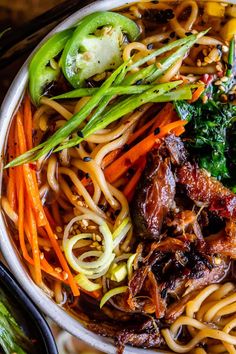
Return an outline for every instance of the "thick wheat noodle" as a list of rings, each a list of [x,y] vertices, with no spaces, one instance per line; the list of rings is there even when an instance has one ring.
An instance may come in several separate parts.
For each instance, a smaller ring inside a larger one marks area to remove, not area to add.
[[[123,193],[116,188],[110,184],[108,182],[108,187],[113,196],[119,201],[121,208],[119,213],[117,217],[114,225],[114,229],[116,229],[129,214],[129,207],[128,202]]]
[[[98,184],[105,197],[107,201],[111,206],[112,208],[116,210],[120,207],[116,200],[113,197],[108,187],[108,183],[105,178],[104,173],[101,168],[102,167],[98,166],[94,160],[92,160],[88,162],[85,163],[88,164],[88,169],[90,176],[94,178]]]
[[[177,75],[180,69],[182,64],[183,58],[179,58],[173,66],[163,75],[159,81],[162,83],[169,82],[172,80],[175,75]]]
[[[97,182],[96,178],[92,176],[90,176],[90,178],[92,182],[94,189],[94,193],[92,198],[96,205],[99,201],[101,197],[101,189],[98,183]],[[73,159],[71,162],[72,166],[76,167],[77,169],[89,174],[90,169],[88,168],[88,164],[78,159]]]
[[[157,34],[153,35],[146,38],[142,40],[142,43],[147,46],[149,44],[158,43],[168,38],[169,38],[171,32],[165,32],[167,33]]]
[[[90,97],[82,97],[76,104],[74,110],[74,114],[80,111],[90,99]]]
[[[94,159],[98,166],[101,166],[103,158],[109,153],[119,148],[122,148],[127,141],[130,135],[130,131],[127,132],[115,140],[107,144],[102,147],[101,148],[95,156]]]
[[[12,208],[7,198],[6,197],[2,197],[1,201],[2,203],[2,207],[7,216],[13,221],[16,226],[18,223],[18,215]]]
[[[55,101],[45,97],[42,97],[41,99],[41,103],[46,105],[58,112],[59,114],[67,120],[69,120],[71,118],[73,114],[67,110],[67,109],[63,107],[64,106]]]
[[[77,191],[79,195],[83,197],[85,201],[89,208],[94,211],[98,213],[98,215],[105,217],[104,213],[101,210],[94,202],[90,195],[87,191],[86,189],[78,178],[77,176],[71,169],[63,167],[61,167],[58,169],[58,173],[67,175],[71,180],[75,186]],[[73,202],[73,200],[69,200],[71,201],[72,204]]]
[[[119,137],[126,132],[128,128],[129,128],[137,122],[152,105],[153,104],[147,104],[142,107],[141,111],[138,111],[132,114],[125,119],[122,124],[118,126],[118,127],[107,134],[95,134],[85,139],[87,141],[97,143],[106,143],[111,141]]]
[[[52,155],[49,159],[48,163],[47,172],[47,179],[48,183],[52,190],[54,190],[56,193],[59,192],[59,186],[58,181],[56,177],[57,173],[57,169],[58,165],[56,156],[54,155]]]
[[[133,42],[129,44],[125,47],[125,48],[123,52],[123,59],[125,62],[130,60],[132,55],[131,55],[133,51],[143,52],[143,56],[144,56],[148,55],[150,51],[147,48],[143,43],[137,42]]]
[[[182,2],[179,6],[178,5],[175,11],[175,16],[174,18],[170,20],[170,24],[174,32],[180,37],[185,37],[187,32],[191,30],[193,25],[197,18],[198,14],[198,6],[196,2],[192,0],[188,0],[190,1],[186,1]],[[181,13],[188,7],[191,7],[191,13],[189,17],[186,22],[182,25],[179,23],[178,18]]]
[[[50,189],[50,185],[49,187],[48,183],[46,183],[42,185],[39,190],[40,198],[41,200],[46,196]]]
[[[190,74],[199,75],[210,74],[214,74],[217,72],[216,67],[216,65],[212,64],[209,65],[200,67],[195,66],[195,67],[183,65],[180,69],[180,73],[183,74]]]

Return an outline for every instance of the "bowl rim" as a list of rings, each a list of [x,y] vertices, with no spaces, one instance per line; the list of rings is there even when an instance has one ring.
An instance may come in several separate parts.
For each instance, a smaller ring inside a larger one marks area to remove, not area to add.
[[[31,300],[18,283],[7,267],[0,261],[0,281],[6,289],[12,292],[13,291],[12,297],[17,300],[17,303],[21,304],[24,309],[29,313],[29,318],[35,319],[33,320],[41,336],[47,351],[45,354],[59,354],[53,335],[49,326],[44,316],[40,312],[36,306]]]
[[[0,209],[0,249],[10,269],[19,283],[30,298],[37,305],[39,309],[68,332],[99,350],[106,353],[115,353],[116,349],[111,338],[106,338],[92,332],[85,328],[79,321],[74,318],[48,297],[33,281],[26,270],[22,261],[20,255],[9,234],[8,227],[4,215]],[[4,99],[0,109],[0,199],[1,197],[2,187],[3,157],[6,146],[6,142],[12,118],[16,112],[24,94],[28,80],[28,64],[34,52],[53,34],[72,26],[77,21],[81,18],[93,12],[111,10],[117,7],[136,2],[133,0],[103,0],[99,0],[88,5],[77,11],[59,24],[42,40],[23,65],[13,81]],[[125,349],[125,353],[130,354],[143,354],[147,353],[145,349],[133,348],[128,345]],[[149,350],[149,353],[157,354],[157,351]]]

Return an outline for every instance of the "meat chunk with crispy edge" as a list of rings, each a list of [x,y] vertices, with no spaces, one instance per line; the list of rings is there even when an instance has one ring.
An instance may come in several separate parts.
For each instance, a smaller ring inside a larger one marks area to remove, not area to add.
[[[158,149],[154,149],[148,156],[147,166],[143,177],[136,191],[135,197],[131,208],[131,212],[136,232],[136,233],[140,238],[151,239],[158,239],[161,232],[163,221],[168,212],[174,205],[175,189],[175,179],[171,169],[170,158],[163,159],[163,157],[159,155]]]
[[[210,211],[214,211],[218,215],[224,218],[236,218],[236,195],[222,184],[214,178],[209,176],[205,170],[199,168],[196,164],[192,164],[188,162],[182,166],[177,169],[176,174],[178,179],[178,183],[184,186],[186,190],[189,197],[195,202],[199,202],[204,204],[208,207]]]

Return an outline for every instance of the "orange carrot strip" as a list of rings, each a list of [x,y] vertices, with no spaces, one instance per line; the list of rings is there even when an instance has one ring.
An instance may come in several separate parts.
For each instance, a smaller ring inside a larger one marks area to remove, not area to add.
[[[173,121],[178,119],[177,113],[175,111],[172,103],[167,103],[159,113],[157,114],[156,121],[152,129],[153,132],[156,128],[157,128],[161,127]]]
[[[37,183],[35,173],[36,172],[32,171],[28,164],[24,164],[23,167],[24,174],[24,178],[28,195],[30,199],[31,204],[34,210],[38,226],[45,226],[46,222],[46,218],[43,209],[40,197]],[[18,110],[17,117],[17,129],[19,140],[18,139],[19,146],[19,150],[20,154],[24,153],[26,150],[26,141],[25,137],[24,130],[21,113]]]
[[[53,248],[63,269],[68,276],[68,282],[71,288],[72,292],[74,296],[79,296],[80,293],[77,285],[70,270],[66,260],[64,256],[56,239],[55,235],[52,230],[48,221],[47,222],[45,228],[47,232],[49,238]]]
[[[29,150],[32,149],[33,145],[32,136],[32,113],[30,99],[28,93],[25,98],[24,105],[24,125],[26,140],[27,149]]]
[[[18,166],[20,167],[17,167],[17,171],[18,191],[18,228],[20,245],[23,256],[28,263],[32,264],[34,263],[32,259],[29,255],[26,247],[25,238],[24,226],[25,220],[24,221],[25,206],[24,183],[23,170],[22,166]]]
[[[50,275],[56,279],[59,280],[64,281],[62,282],[67,283],[63,278],[61,273],[57,273],[54,269],[47,261],[44,257],[41,261],[41,269],[46,273]],[[25,232],[27,236],[27,237],[32,249],[32,240],[31,233],[29,229],[29,227],[27,223],[25,223]],[[33,265],[33,260],[31,261],[32,265]],[[46,232],[45,233],[46,235]]]
[[[205,88],[205,87],[206,86],[202,85],[198,87],[195,91],[192,96],[192,99],[188,102],[192,103],[196,102],[200,97],[203,92],[204,92]]]
[[[31,205],[28,205],[27,212],[29,228],[31,233],[32,245],[32,253],[34,262],[35,276],[35,280],[37,285],[40,285],[42,282],[41,266],[40,259],[40,255],[38,241],[38,237],[36,221],[32,210],[30,206]]]
[[[188,122],[180,120],[168,124],[161,128],[159,134],[156,135],[152,133],[125,153],[119,158],[106,168],[105,173],[107,180],[111,183],[115,182],[118,178],[122,176],[140,157],[146,155],[152,148],[158,140],[158,139],[163,137],[169,133],[173,129],[184,125]]]
[[[137,170],[130,180],[126,186],[123,191],[124,195],[125,195],[129,202],[131,201],[137,185],[141,177],[141,176],[146,164],[146,158],[144,157],[145,158],[141,158],[140,164]]]
[[[109,165],[115,160],[118,155],[122,150],[123,149],[117,148],[119,149],[116,149],[112,151],[108,154],[106,155],[102,161],[101,167],[103,168],[103,169]]]
[[[145,132],[146,131],[154,124],[157,118],[157,116],[154,117],[154,118],[149,121],[139,129],[133,133],[130,137],[127,142],[128,145],[135,141],[138,138],[144,134]]]
[[[185,132],[185,128],[182,126],[178,127],[177,128],[173,130],[173,132],[176,136],[180,136],[181,135]]]
[[[56,227],[56,224],[52,216],[47,207],[43,207],[44,212],[49,222],[52,227]]]

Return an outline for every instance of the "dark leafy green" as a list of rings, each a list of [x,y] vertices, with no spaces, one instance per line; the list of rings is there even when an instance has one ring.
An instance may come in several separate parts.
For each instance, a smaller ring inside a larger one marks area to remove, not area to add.
[[[232,163],[236,165],[236,157],[232,158],[232,151],[236,150],[236,142],[234,138],[236,134],[236,126],[235,122],[236,118],[236,107],[230,104],[226,104],[210,99],[204,105],[201,100],[199,100],[191,105],[185,101],[179,101],[175,102],[176,110],[181,119],[186,119],[190,122],[187,129],[186,138],[186,143],[191,153],[198,161],[200,167],[204,168],[211,173],[211,175],[221,180],[226,180],[228,184],[233,184],[235,178],[232,172]]]
[[[0,292],[0,346],[5,354],[10,354],[14,353],[19,354],[25,354],[31,352],[31,343],[10,313],[11,307],[5,295],[1,289]]]

